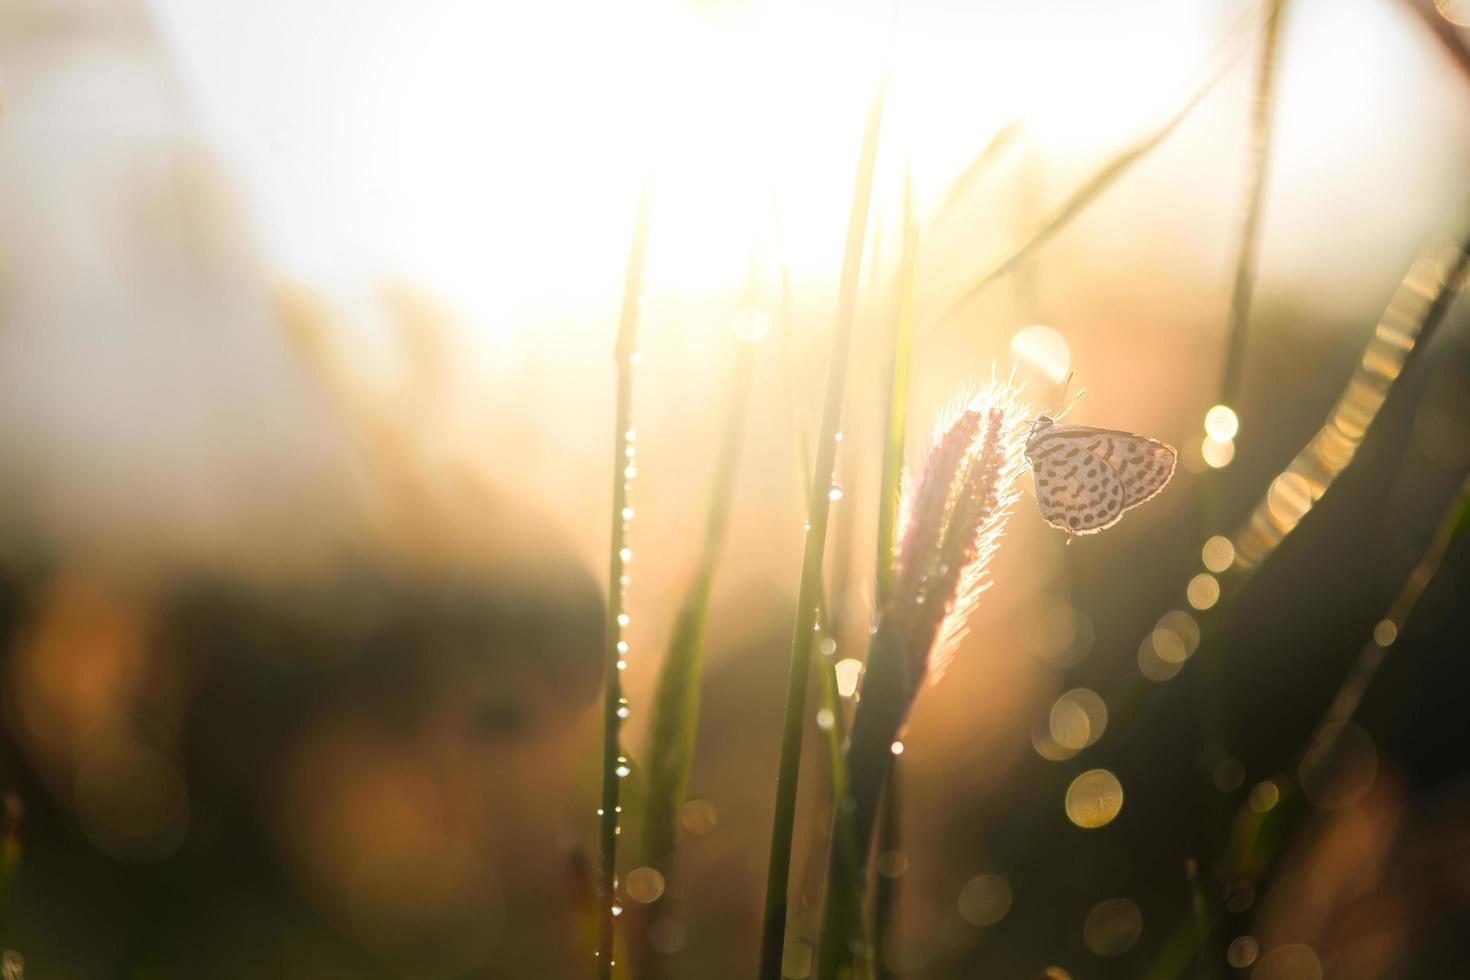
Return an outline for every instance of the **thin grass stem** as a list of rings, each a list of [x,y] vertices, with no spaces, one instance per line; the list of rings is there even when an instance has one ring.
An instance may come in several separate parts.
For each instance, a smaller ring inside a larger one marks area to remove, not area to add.
[[[1256,274],[1257,257],[1272,138],[1273,97],[1277,72],[1280,26],[1286,0],[1271,0],[1265,19],[1261,56],[1254,91],[1248,160],[1246,203],[1239,240],[1236,268],[1230,302],[1226,341],[1226,352],[1220,389],[1222,403],[1229,405],[1236,401],[1242,372],[1250,310]]]
[[[875,563],[877,607],[882,609],[891,596],[895,577],[895,555],[907,420],[907,408],[914,321],[914,296],[919,239],[915,190],[911,169],[905,166],[902,212],[902,236],[884,439]],[[885,948],[895,933],[898,896],[898,878],[880,875],[875,891],[872,942],[875,975],[881,980],[889,975]],[[887,781],[880,827],[880,853],[901,848],[901,808],[899,760],[895,758]]]
[[[839,428],[856,308],[856,301],[887,79],[877,86],[867,118],[850,213],[823,411],[809,496],[808,523],[791,651],[766,889],[759,971],[760,980],[779,980],[785,940],[791,855],[802,739],[806,710],[806,692],[819,605],[823,594],[822,570]]]
[[[628,450],[633,439],[632,404],[633,370],[637,356],[637,333],[643,298],[643,274],[652,198],[651,178],[645,180],[638,203],[626,272],[619,327],[614,349],[616,376],[615,446],[613,464],[613,494],[610,543],[607,614],[605,623],[602,788],[597,889],[597,973],[601,980],[610,980],[613,971],[617,841],[619,834],[621,780],[628,770],[620,747],[624,702],[621,685],[622,641],[626,588],[624,573],[627,557],[628,500],[631,481]]]
[[[1179,108],[1153,130],[1112,156],[1055,208],[1006,256],[973,278],[960,295],[927,323],[926,331],[937,329],[947,323],[994,282],[1011,271],[1035,249],[1052,239],[1119,179],[1165,141],[1228,73],[1247,49],[1243,46],[1231,52],[1245,17],[1229,32],[1219,48],[1221,62]]]

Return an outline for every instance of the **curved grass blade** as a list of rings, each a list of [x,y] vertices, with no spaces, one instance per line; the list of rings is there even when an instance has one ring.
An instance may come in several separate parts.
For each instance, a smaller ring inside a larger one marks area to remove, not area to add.
[[[1247,49],[1229,50],[1240,42],[1236,36],[1247,19],[1242,17],[1221,45],[1221,63],[1175,112],[1149,133],[1126,147],[1108,160],[1047,216],[1005,257],[973,278],[960,295],[927,323],[926,330],[936,329],[949,321],[991,284],[1011,271],[1036,248],[1046,243],[1063,229],[1106,190],[1167,139],[1226,75]]]
[[[838,428],[845,389],[864,243],[887,79],[878,84],[867,118],[850,214],[821,426],[809,495],[807,538],[803,558],[791,652],[764,909],[759,974],[762,980],[779,980],[784,950],[792,843],[808,678],[818,610],[823,591],[822,570],[830,504],[829,494],[835,466]]]
[[[1226,351],[1221,386],[1221,402],[1228,405],[1235,401],[1241,377],[1251,302],[1254,287],[1257,255],[1272,135],[1272,110],[1278,59],[1280,26],[1285,0],[1271,0],[1265,23],[1262,50],[1254,94],[1249,156],[1247,202],[1241,229],[1236,270],[1230,301]]]

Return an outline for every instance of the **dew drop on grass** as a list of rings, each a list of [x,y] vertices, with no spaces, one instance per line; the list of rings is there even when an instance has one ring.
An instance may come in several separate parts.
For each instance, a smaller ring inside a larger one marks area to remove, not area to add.
[[[843,499],[844,491],[838,484],[833,484],[829,490],[828,496],[831,501],[835,502]]]

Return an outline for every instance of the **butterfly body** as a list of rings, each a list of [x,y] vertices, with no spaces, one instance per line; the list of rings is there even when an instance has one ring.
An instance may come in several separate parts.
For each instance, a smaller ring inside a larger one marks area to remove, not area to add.
[[[1037,417],[1024,449],[1032,467],[1038,504],[1045,521],[1071,535],[1093,534],[1115,525],[1125,512],[1158,494],[1173,476],[1177,461],[1177,450],[1163,442],[1128,432],[1077,425],[1060,425],[1047,415]]]

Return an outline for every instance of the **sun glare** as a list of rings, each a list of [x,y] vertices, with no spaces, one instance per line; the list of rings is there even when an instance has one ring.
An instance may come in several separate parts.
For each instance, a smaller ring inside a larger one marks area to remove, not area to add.
[[[763,256],[764,276],[781,259],[799,282],[835,278],[864,114],[880,78],[887,77],[881,172],[912,164],[923,199],[965,166],[1003,126],[1018,121],[1048,154],[1095,153],[1161,112],[1206,49],[1216,26],[1186,5],[1141,2],[1125,12],[1074,11],[1064,22],[1018,7],[982,18],[917,7],[894,20],[890,5],[761,4],[716,10],[662,0],[611,6],[576,0],[525,5],[434,3],[422,7],[327,0],[305,7],[282,0],[209,9],[179,0],[153,0],[200,100],[205,129],[247,185],[268,248],[291,275],[318,287],[393,274],[435,291],[494,334],[534,329],[537,321],[575,316],[616,289],[639,186],[649,172],[655,180],[654,227],[645,275],[649,290],[696,293],[735,287],[746,277],[753,247]],[[269,44],[273,68],[263,74],[249,53]],[[875,208],[897,206],[880,189]]]

